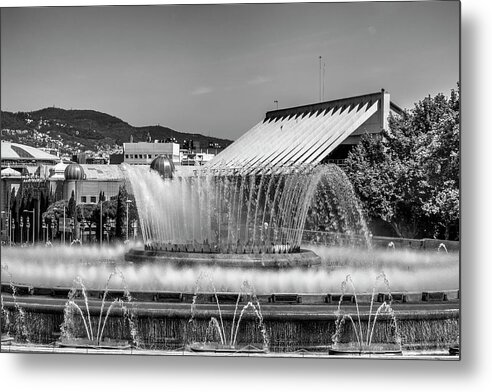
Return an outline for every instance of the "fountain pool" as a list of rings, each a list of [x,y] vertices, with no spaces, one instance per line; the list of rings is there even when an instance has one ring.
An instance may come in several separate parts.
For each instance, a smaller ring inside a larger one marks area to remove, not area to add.
[[[50,343],[59,338],[68,293],[72,292],[74,279],[83,280],[88,297],[85,306],[78,298],[70,302],[72,308],[86,306],[87,326],[98,314],[100,319],[106,295],[127,292],[134,298],[135,329],[142,338],[142,348],[180,349],[188,343],[190,302],[196,305],[194,316],[197,342],[205,341],[211,330],[221,338],[218,344],[261,343],[267,332],[271,351],[321,350],[327,352],[337,325],[337,309],[343,301],[350,313],[355,311],[353,297],[341,293],[340,284],[349,275],[357,284],[361,320],[371,317],[368,299],[374,292],[374,278],[383,272],[400,300],[394,311],[403,321],[401,328],[404,344],[418,346],[442,346],[454,342],[459,328],[458,292],[459,284],[459,253],[415,250],[399,248],[372,249],[368,232],[351,185],[342,170],[334,166],[271,167],[209,170],[201,168],[192,175],[175,175],[170,179],[153,170],[126,166],[130,194],[135,196],[144,241],[111,247],[35,247],[2,249],[2,266],[8,269],[10,275],[2,274],[2,298],[5,310],[12,316],[21,309],[25,314],[25,325],[30,341]],[[344,233],[352,246],[318,246],[301,243],[306,221],[334,232]],[[104,330],[111,339],[131,340],[132,336],[124,326],[125,313],[115,305]],[[249,282],[262,309],[262,330],[257,325],[256,302],[234,302],[244,281]],[[387,320],[379,320],[371,343],[384,343],[392,334]],[[85,331],[88,340],[100,342],[101,335]],[[385,303],[386,287],[378,291],[378,302]],[[195,291],[201,276],[211,277],[200,284],[200,294]],[[117,270],[124,280],[107,278]],[[237,309],[245,309],[240,322],[237,316]],[[221,320],[219,329],[217,309],[221,301],[219,313]],[[8,294],[16,287],[17,298]]]
[[[128,248],[123,246],[102,248],[96,247],[60,247],[2,248],[2,265],[7,265],[15,283],[29,286],[52,287],[72,287],[72,282],[77,276],[83,279],[88,289],[104,290],[107,278],[117,265],[125,278],[129,291],[162,291],[193,292],[197,280],[201,273],[213,276],[217,291],[225,292],[237,290],[245,280],[253,284],[258,294],[284,293],[323,293],[340,291],[340,283],[349,273],[357,283],[358,291],[368,292],[372,290],[374,277],[383,270],[391,284],[392,290],[406,292],[419,291],[454,290],[459,288],[459,253],[431,252],[400,249],[387,251],[374,249],[370,251],[366,249],[304,245],[320,256],[320,264],[315,268],[290,268],[278,269],[248,268],[250,269],[200,265],[178,267],[172,264],[149,262],[134,263],[125,261],[125,254]],[[8,276],[2,273],[2,284],[8,284]],[[119,282],[109,282],[109,288],[118,288]],[[205,281],[203,290],[213,291]]]

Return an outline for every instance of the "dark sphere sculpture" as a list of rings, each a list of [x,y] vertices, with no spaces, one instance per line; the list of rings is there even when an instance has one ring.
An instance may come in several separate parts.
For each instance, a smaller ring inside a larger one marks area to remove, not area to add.
[[[172,159],[163,155],[160,155],[153,160],[150,165],[150,168],[158,172],[162,178],[172,179],[175,171],[175,167]]]
[[[81,180],[85,178],[84,170],[83,169],[81,165],[77,163],[73,163],[71,164],[70,164],[66,167],[64,172],[65,180]]]

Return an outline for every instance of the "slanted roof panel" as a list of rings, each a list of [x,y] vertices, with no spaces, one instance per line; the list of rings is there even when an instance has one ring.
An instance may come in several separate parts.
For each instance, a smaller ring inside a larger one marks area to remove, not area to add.
[[[267,113],[266,119],[259,123],[206,165],[211,168],[230,167],[247,170],[270,166],[286,166],[318,163],[340,144],[378,110],[379,101],[373,94],[344,100],[339,100],[321,104],[310,105]]]

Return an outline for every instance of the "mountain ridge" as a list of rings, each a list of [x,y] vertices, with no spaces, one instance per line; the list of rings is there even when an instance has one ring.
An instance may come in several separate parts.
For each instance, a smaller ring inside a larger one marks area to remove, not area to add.
[[[0,120],[3,140],[32,145],[36,147],[50,147],[57,148],[63,152],[68,153],[91,150],[91,151],[118,150],[124,142],[129,142],[131,137],[134,142],[145,141],[150,137],[151,140],[169,140],[173,139],[182,146],[186,145],[186,141],[193,140],[195,147],[205,148],[224,148],[233,142],[230,140],[208,136],[198,133],[181,132],[161,125],[134,126],[115,116],[102,112],[90,109],[65,109],[53,107],[49,107],[26,113],[22,111],[16,112],[2,111]]]

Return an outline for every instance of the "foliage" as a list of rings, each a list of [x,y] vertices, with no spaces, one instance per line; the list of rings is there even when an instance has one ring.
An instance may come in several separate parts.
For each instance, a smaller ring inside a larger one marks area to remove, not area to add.
[[[135,204],[134,196],[128,193],[125,185],[121,185],[119,189],[117,200],[116,215],[116,222],[115,233],[116,237],[122,240],[126,239],[127,231],[131,232],[131,222],[137,218],[137,212]],[[127,218],[127,200],[131,200],[128,206],[128,221]],[[126,227],[127,221],[129,228]]]
[[[70,219],[71,218],[75,217],[76,211],[76,206],[75,195],[74,191],[72,191],[71,196],[68,203],[68,208],[67,215]]]
[[[128,198],[128,196],[125,185],[119,187],[119,191],[117,199],[116,220],[115,234],[118,239],[124,239],[127,231],[126,226],[126,201]]]
[[[347,173],[362,203],[367,216],[371,219],[379,218],[389,223],[393,228],[398,236],[411,238],[429,236],[437,238],[457,238],[459,221],[459,126],[460,122],[459,91],[452,90],[449,99],[442,94],[419,101],[411,111],[405,111],[402,116],[390,116],[389,132],[383,131],[381,138],[363,135],[361,143],[350,152],[347,161]]]

